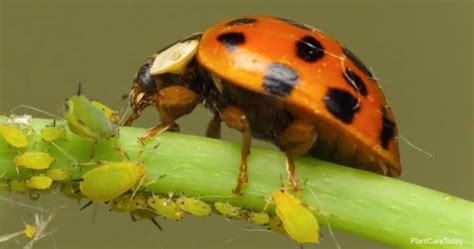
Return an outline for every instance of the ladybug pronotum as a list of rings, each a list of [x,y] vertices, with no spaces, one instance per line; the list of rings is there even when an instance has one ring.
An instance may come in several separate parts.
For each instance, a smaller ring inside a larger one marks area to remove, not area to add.
[[[247,183],[247,159],[252,137],[274,142],[286,155],[290,182],[296,190],[298,183],[292,156],[308,153],[317,157],[390,176],[399,176],[401,171],[397,138],[397,130],[393,115],[379,86],[370,70],[354,54],[335,39],[310,26],[278,18],[262,16],[247,16],[223,21],[202,32],[185,38],[159,51],[150,57],[137,73],[129,97],[132,113],[127,121],[128,126],[140,116],[145,106],[154,105],[161,115],[161,122],[149,130],[139,139],[145,139],[169,128],[179,128],[175,122],[179,117],[190,113],[199,102],[215,114],[209,124],[207,132],[208,137],[220,138],[221,121],[243,133],[241,152],[240,172],[234,193],[240,193],[243,184]]]

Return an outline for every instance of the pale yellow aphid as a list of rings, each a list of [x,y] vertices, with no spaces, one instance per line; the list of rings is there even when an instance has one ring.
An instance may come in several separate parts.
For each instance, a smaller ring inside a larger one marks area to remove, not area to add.
[[[111,209],[112,211],[121,212],[130,212],[134,211],[138,209],[145,209],[147,204],[147,199],[145,196],[138,194],[134,196],[132,195],[134,194],[126,194],[120,196],[116,198],[111,201]]]
[[[62,126],[50,126],[48,127],[44,127],[40,132],[40,136],[44,141],[48,142],[52,142],[56,140],[65,138],[66,134],[66,131],[64,127]]]
[[[211,206],[208,204],[200,200],[195,198],[191,198],[182,196],[176,200],[176,203],[178,207],[187,212],[196,216],[208,216],[212,210]]]
[[[88,171],[82,176],[83,180],[80,184],[81,193],[92,201],[98,203],[109,201],[118,197],[135,186],[140,179],[145,175],[145,168],[143,164],[131,161],[125,161],[123,162],[109,162]]]
[[[184,215],[183,211],[179,208],[178,208],[176,204],[173,200],[164,198],[161,198],[157,196],[153,196],[148,199],[147,204],[150,207],[158,214],[164,217],[169,219],[178,221],[182,219]]]
[[[48,178],[49,177],[54,181],[63,181],[69,178],[69,174],[66,170],[59,168],[55,168],[53,169],[49,169],[46,174],[47,174]]]
[[[270,219],[268,213],[264,212],[251,212],[248,218],[249,221],[255,224],[260,225],[264,225],[269,223]]]
[[[18,148],[22,148],[27,146],[28,144],[28,140],[26,134],[18,128],[14,126],[6,125],[0,125],[0,136],[9,144],[14,147]]]
[[[119,117],[118,112],[112,109],[99,101],[94,100],[92,101],[91,102],[92,106],[93,106],[100,110],[110,122],[114,123],[118,123],[119,119]]]
[[[291,238],[300,243],[319,243],[319,225],[315,217],[308,208],[303,205],[300,200],[292,195],[282,188],[274,191],[271,196],[276,207],[275,212],[282,222],[285,230]]]
[[[14,191],[20,193],[26,193],[31,191],[31,189],[29,188],[25,182],[18,180],[14,179],[16,180],[12,180],[8,183],[10,184],[10,188]]]
[[[39,175],[37,176],[33,176],[28,180],[26,181],[26,185],[30,188],[32,189],[43,190],[49,189],[51,187],[53,180],[49,177],[45,175]]]
[[[231,204],[222,202],[215,202],[214,205],[215,209],[221,214],[227,217],[231,218],[238,219],[243,217],[243,211],[241,207],[232,206]]]
[[[48,153],[37,151],[28,151],[15,157],[14,162],[17,167],[25,167],[25,168],[38,170],[45,169],[49,168],[50,164],[53,162],[54,158],[50,155]]]

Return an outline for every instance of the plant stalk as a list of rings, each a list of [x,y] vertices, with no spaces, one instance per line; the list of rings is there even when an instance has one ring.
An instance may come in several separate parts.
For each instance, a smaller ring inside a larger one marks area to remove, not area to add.
[[[473,203],[456,197],[395,179],[307,157],[296,157],[297,173],[303,188],[301,199],[312,211],[322,225],[347,232],[397,248],[473,248],[472,220],[473,214]],[[231,194],[237,179],[240,154],[240,144],[196,136],[164,132],[144,146],[136,140],[145,130],[137,128],[120,127],[120,147],[134,160],[141,160],[146,167],[145,191],[166,195],[172,193],[198,197],[210,202],[225,201],[249,210],[263,210],[274,190],[282,186],[282,179],[286,179],[285,162],[284,154],[273,150],[252,147],[248,162],[249,183],[244,186],[241,197]],[[55,167],[63,167],[72,174],[71,180],[80,179],[81,173],[74,161],[83,163],[89,160],[93,145],[68,130],[66,139],[50,144],[42,142],[37,135],[43,126],[52,124],[53,120],[43,119],[34,119],[31,126],[34,131],[30,137],[30,149],[47,151],[55,157]],[[17,178],[13,159],[19,152],[0,138],[0,174],[7,180]],[[94,147],[94,160],[123,160],[107,141],[103,141]],[[455,244],[453,239],[462,240],[462,245]],[[0,115],[0,124],[7,118]],[[273,212],[271,205],[266,211]],[[429,239],[424,243],[419,241],[422,239]],[[27,176],[22,170],[22,177]]]

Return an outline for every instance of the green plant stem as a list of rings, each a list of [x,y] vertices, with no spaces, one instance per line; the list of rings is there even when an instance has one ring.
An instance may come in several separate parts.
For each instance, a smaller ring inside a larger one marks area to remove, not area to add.
[[[366,172],[307,157],[297,157],[295,160],[298,174],[304,187],[301,197],[303,202],[311,209],[322,225],[347,232],[397,248],[473,248],[472,231],[473,203],[456,197],[395,179]],[[282,186],[282,177],[286,178],[284,155],[278,151],[258,148],[252,148],[248,162],[249,182],[244,188],[242,197],[233,195],[232,191],[236,183],[240,153],[240,144],[201,137],[166,132],[149,142],[150,146],[143,147],[136,138],[143,133],[143,129],[122,127],[120,131],[121,146],[132,159],[141,151],[141,160],[146,166],[146,191],[164,194],[171,192],[191,196],[198,196],[208,201],[225,201],[252,210],[263,210],[273,190]],[[93,148],[90,143],[68,131],[67,140],[56,143],[68,156],[82,162],[87,161]],[[0,171],[5,179],[13,179],[17,177],[14,167],[13,159],[17,152],[0,139]],[[55,146],[46,145],[33,135],[30,139],[36,149],[46,149],[54,155],[57,163],[72,171],[74,179],[81,178],[73,163],[63,163],[68,161],[63,153],[58,152]],[[117,159],[117,155],[105,141],[96,145],[95,158],[106,160]],[[462,246],[445,244],[420,244],[412,243],[412,238],[453,239],[463,240]],[[47,124],[51,124],[52,120],[34,119],[32,126],[37,132]],[[0,116],[0,123],[7,118]],[[151,145],[160,144],[155,149]]]

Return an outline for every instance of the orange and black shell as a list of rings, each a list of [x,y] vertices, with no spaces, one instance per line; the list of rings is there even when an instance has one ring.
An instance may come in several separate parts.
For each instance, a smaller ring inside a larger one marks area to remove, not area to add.
[[[249,90],[275,97],[281,100],[294,116],[317,123],[318,140],[326,145],[326,153],[332,153],[327,144],[341,145],[352,157],[351,161],[356,163],[358,167],[397,177],[401,171],[397,138],[397,129],[394,117],[381,89],[370,70],[355,55],[333,38],[310,26],[272,17],[258,16],[250,16],[223,21],[211,27],[203,33],[197,53],[197,60],[203,67],[227,81]]]

